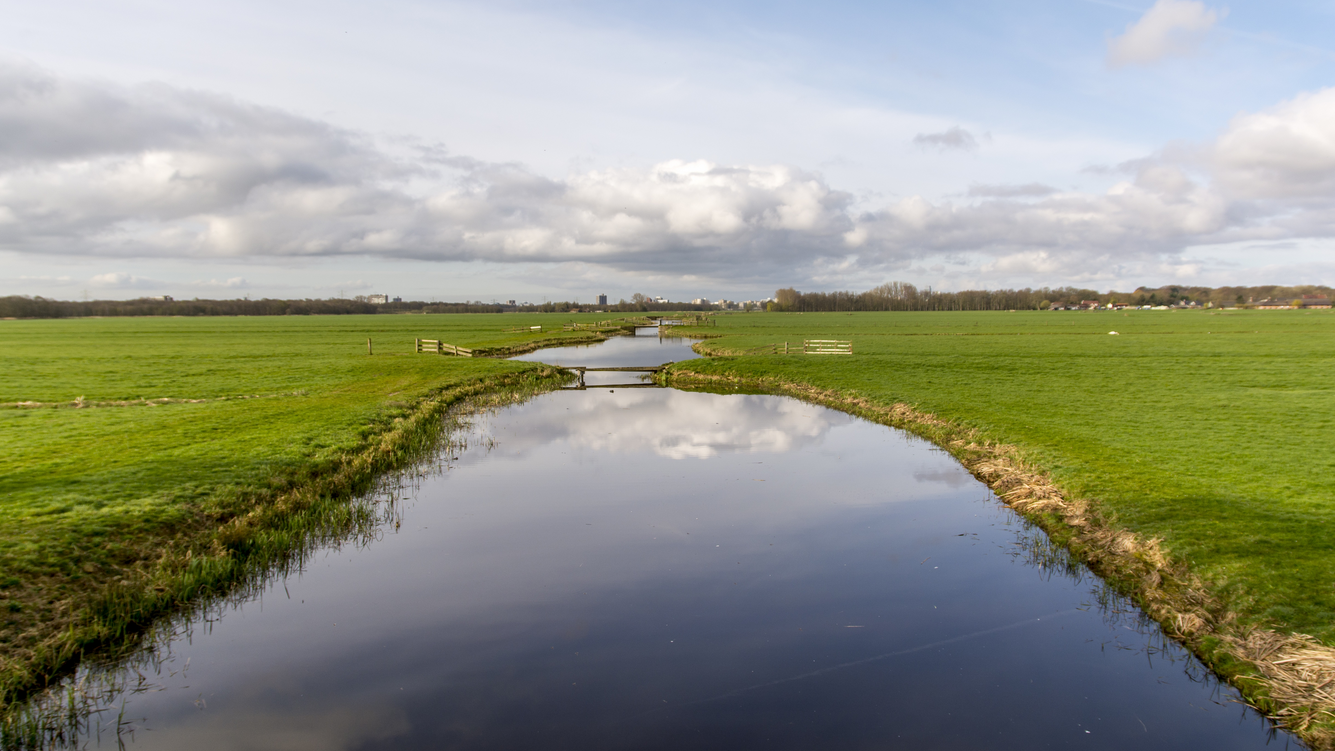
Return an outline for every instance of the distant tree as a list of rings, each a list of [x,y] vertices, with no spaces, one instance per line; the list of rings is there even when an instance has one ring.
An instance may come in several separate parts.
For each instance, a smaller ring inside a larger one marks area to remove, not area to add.
[[[801,293],[792,288],[778,289],[775,294],[776,309],[783,311],[796,311],[802,297]]]

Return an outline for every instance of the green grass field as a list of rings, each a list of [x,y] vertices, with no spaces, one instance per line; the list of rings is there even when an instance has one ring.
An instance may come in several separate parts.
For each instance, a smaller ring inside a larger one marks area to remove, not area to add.
[[[14,538],[5,526],[44,516],[99,517],[110,523],[133,507],[158,507],[163,496],[197,495],[224,486],[244,485],[327,452],[347,448],[387,406],[409,403],[430,389],[530,367],[492,359],[411,355],[415,336],[438,338],[468,347],[509,346],[535,339],[585,340],[589,333],[560,333],[560,316],[534,322],[555,325],[556,334],[532,335],[502,333],[513,321],[496,316],[342,316],[322,317],[119,319],[0,322],[0,355],[7,368],[0,385],[0,422],[0,492],[6,513],[0,520],[0,545]],[[70,404],[81,398],[89,404],[163,398],[184,401],[153,406],[95,406],[85,409],[14,407],[16,403]],[[375,354],[367,357],[366,338],[372,338]]]
[[[1262,624],[1309,633],[1335,645],[1335,491],[1330,482],[1335,459],[1331,430],[1335,407],[1335,315],[1330,311],[1072,311],[1060,312],[740,314],[719,317],[718,335],[699,346],[719,353],[808,338],[852,340],[854,356],[761,355],[692,361],[680,365],[683,371],[784,379],[828,389],[856,392],[881,403],[902,402],[983,431],[990,438],[1021,447],[1030,461],[1047,471],[1067,493],[1095,500],[1118,524],[1147,537],[1161,537],[1169,551],[1189,563],[1235,611]]]
[[[561,323],[572,316],[527,316],[524,324],[556,329],[543,334],[507,333],[514,316],[374,316],[104,319],[0,321],[0,481],[0,680],[74,619],[90,598],[183,538],[197,548],[223,506],[296,482],[372,440],[425,395],[446,388],[532,370],[541,366],[490,359],[413,354],[414,338],[433,338],[468,347],[522,347],[534,341],[588,341],[589,332],[561,332]],[[375,355],[367,356],[366,339],[372,339]]]
[[[773,378],[859,395],[881,404],[907,403],[1017,447],[1071,496],[1091,499],[1120,526],[1164,541],[1231,609],[1257,624],[1309,633],[1335,645],[1335,493],[1327,479],[1335,462],[1330,433],[1335,397],[1329,381],[1335,358],[1335,315],[1330,311],[1134,311],[1118,312],[723,314],[698,347],[723,356],[681,363],[681,372]],[[74,619],[87,600],[184,534],[199,545],[229,502],[305,482],[388,431],[422,399],[444,388],[532,372],[535,364],[412,354],[414,337],[433,338],[468,347],[509,348],[592,339],[591,333],[559,331],[561,322],[610,317],[508,314],[0,321],[0,427],[0,684],[56,626]],[[853,356],[727,355],[731,351],[809,338],[852,340]],[[542,334],[506,333],[505,327],[539,325],[557,330]]]

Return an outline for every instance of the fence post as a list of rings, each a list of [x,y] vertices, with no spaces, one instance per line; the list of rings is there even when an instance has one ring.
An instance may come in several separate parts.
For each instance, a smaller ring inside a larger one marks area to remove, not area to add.
[[[368,351],[368,355],[372,355],[373,354],[372,347],[372,342],[371,338],[368,337],[367,343]]]
[[[420,353],[420,342],[421,342],[420,338],[415,338],[414,353]]]

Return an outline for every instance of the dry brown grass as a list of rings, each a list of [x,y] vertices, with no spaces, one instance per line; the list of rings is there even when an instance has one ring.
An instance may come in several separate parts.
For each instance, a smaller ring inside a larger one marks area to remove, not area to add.
[[[948,422],[905,404],[882,405],[852,393],[841,393],[777,379],[752,379],[696,374],[675,374],[669,369],[664,378],[675,385],[729,383],[792,396],[911,431],[950,451],[965,468],[990,487],[1001,500],[1058,539],[1096,573],[1125,590],[1167,634],[1206,659],[1226,656],[1251,669],[1229,679],[1257,709],[1315,749],[1335,749],[1335,649],[1305,634],[1283,632],[1252,626],[1240,627],[1235,614],[1227,610],[1185,564],[1165,554],[1158,539],[1146,539],[1109,523],[1090,499],[1070,498],[1042,472],[1026,463],[1015,446],[987,441],[975,430]]]

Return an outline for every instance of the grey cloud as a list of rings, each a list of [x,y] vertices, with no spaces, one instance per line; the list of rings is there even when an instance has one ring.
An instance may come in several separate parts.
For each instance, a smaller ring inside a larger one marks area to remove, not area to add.
[[[915,136],[913,140],[913,144],[924,147],[934,147],[943,150],[951,150],[974,151],[978,150],[978,141],[970,132],[958,126],[953,126],[945,131],[938,133],[922,133]]]
[[[1090,165],[1078,170],[1083,174],[1091,174],[1103,176],[1121,175],[1134,175],[1145,167],[1157,164],[1161,160],[1151,157],[1146,157],[1124,161],[1114,165]]]
[[[1000,198],[1040,197],[1057,192],[1056,188],[1037,183],[1030,183],[1022,185],[996,185],[974,184],[970,186],[967,195],[971,197]]]
[[[0,67],[0,246],[19,251],[123,256],[368,255],[440,260],[553,261],[581,260],[634,267],[664,263],[663,253],[716,266],[800,256],[819,248],[841,253],[841,234],[852,226],[845,210],[853,197],[830,188],[820,177],[785,166],[733,166],[671,160],[646,171],[622,169],[578,174],[566,180],[551,180],[516,164],[492,163],[452,154],[437,145],[409,146],[412,160],[394,158],[362,136],[276,110],[240,103],[230,98],[160,86],[128,87],[61,79],[27,67]]]
[[[997,200],[973,204],[933,203],[916,196],[859,217],[856,233],[869,248],[913,248],[934,253],[982,252],[997,256],[1030,251],[1042,251],[1077,261],[1101,254],[1114,253],[1129,257],[1144,257],[1176,251],[1184,245],[1221,238],[1234,228],[1232,208],[1226,199],[1189,179],[1181,170],[1164,164],[1143,171],[1134,182],[1122,183],[1105,194],[1059,194],[1032,202]]]
[[[1191,151],[1179,149],[1105,170],[1122,179],[1104,194],[1062,193],[1041,183],[971,186],[968,203],[934,202],[916,196],[867,210],[855,209],[855,197],[828,185],[820,175],[785,165],[722,165],[707,161],[670,160],[650,167],[576,171],[561,180],[544,177],[519,164],[487,162],[414,142],[398,143],[394,152],[359,134],[231,98],[159,85],[132,87],[62,79],[22,66],[0,66],[0,250],[119,257],[362,256],[446,261],[579,262],[630,272],[782,280],[799,272],[826,279],[961,253],[985,254],[1015,267],[1076,268],[1088,260],[1123,258],[1151,259],[1196,243],[1335,235],[1335,88],[1304,96],[1262,112],[1237,117],[1214,144]],[[977,148],[973,136],[959,127],[914,139],[935,148]]]

